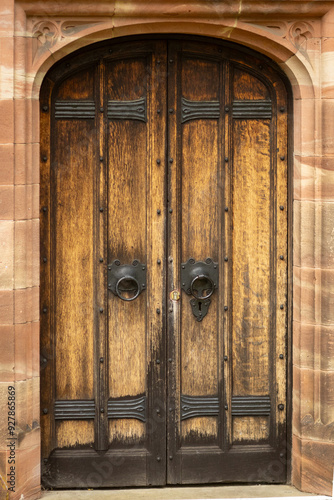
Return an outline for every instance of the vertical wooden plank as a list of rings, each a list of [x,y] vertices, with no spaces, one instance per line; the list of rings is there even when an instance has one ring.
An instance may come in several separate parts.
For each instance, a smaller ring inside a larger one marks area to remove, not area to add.
[[[55,336],[55,400],[94,400],[94,325],[95,321],[94,248],[95,225],[94,220],[95,199],[96,129],[95,119],[85,119],[81,116],[59,117],[55,114],[51,172],[52,197],[51,216],[53,227],[51,247],[51,259],[54,264],[51,281],[52,289],[51,313]],[[96,68],[79,72],[61,84],[54,98],[57,102],[94,100]],[[57,425],[57,435],[61,437],[61,442],[68,446],[91,439],[91,433],[86,434],[87,426],[92,426],[93,422],[81,425],[70,421],[60,430]],[[63,142],[67,147],[59,147]]]

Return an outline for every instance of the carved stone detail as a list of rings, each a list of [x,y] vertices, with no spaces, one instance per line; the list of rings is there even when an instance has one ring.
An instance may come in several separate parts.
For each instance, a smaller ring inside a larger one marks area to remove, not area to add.
[[[254,21],[250,22],[246,21],[246,23],[269,32],[273,35],[279,36],[283,38],[292,43],[295,47],[299,49],[305,45],[307,40],[313,37],[314,30],[312,25],[310,22],[302,21],[293,22],[277,21],[276,20],[263,22],[261,21]]]

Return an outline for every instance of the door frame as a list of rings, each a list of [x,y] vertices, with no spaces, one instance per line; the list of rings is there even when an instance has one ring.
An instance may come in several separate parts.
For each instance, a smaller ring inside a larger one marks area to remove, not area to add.
[[[150,40],[158,39],[161,40],[186,40],[213,43],[226,47],[234,47],[239,51],[245,54],[254,55],[266,63],[271,65],[280,76],[285,85],[288,95],[288,187],[288,246],[288,313],[287,311],[288,323],[287,327],[288,335],[287,344],[288,348],[287,369],[287,463],[291,464],[292,434],[292,427],[291,423],[292,413],[292,302],[293,304],[292,295],[293,291],[292,284],[292,240],[293,209],[292,197],[293,189],[292,155],[293,149],[292,144],[293,138],[292,121],[292,91],[290,82],[286,76],[276,63],[267,57],[253,50],[235,43],[208,37],[175,34],[167,35],[161,35],[156,34],[148,35],[120,37],[110,41],[101,42],[89,45],[72,53],[54,65],[56,66],[67,64],[67,60],[90,50],[93,45],[100,48],[106,46],[110,47],[113,43],[118,44],[122,42]],[[43,123],[43,107],[41,107],[41,116],[42,120],[41,133],[41,192],[46,181],[43,171],[45,166],[45,161],[43,155],[43,146],[47,137]],[[41,256],[43,260],[43,251],[45,240],[45,233],[41,232]],[[42,312],[43,310],[43,294],[41,291],[41,301],[40,306]],[[290,482],[291,467],[288,467],[288,482]],[[43,83],[41,92],[41,96],[47,79],[47,75]],[[41,212],[43,215],[43,203],[41,206]],[[41,279],[41,288],[43,288],[43,282]],[[44,269],[41,264],[41,271]],[[53,66],[50,71],[54,70]]]

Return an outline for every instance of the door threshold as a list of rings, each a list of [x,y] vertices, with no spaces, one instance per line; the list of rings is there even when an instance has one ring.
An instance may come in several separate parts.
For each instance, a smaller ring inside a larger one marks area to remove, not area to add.
[[[292,486],[286,485],[235,485],[231,486],[214,486],[180,487],[147,488],[129,489],[89,490],[44,491],[41,498],[47,500],[72,500],[75,492],[75,496],[76,500],[101,500],[105,499],[116,500],[206,500],[208,499],[224,500],[240,498],[245,499],[259,500],[265,498],[269,499],[284,498],[287,500],[292,500],[296,498],[300,500],[313,498],[319,500],[331,500],[331,497],[321,495],[317,495],[301,492]]]

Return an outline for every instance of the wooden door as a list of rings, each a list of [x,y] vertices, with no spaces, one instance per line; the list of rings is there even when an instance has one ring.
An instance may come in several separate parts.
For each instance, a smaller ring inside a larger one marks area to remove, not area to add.
[[[284,84],[272,65],[230,45],[186,40],[144,40],[125,43],[103,44],[58,64],[48,74],[41,93],[41,270],[41,335],[42,385],[41,406],[43,482],[47,487],[101,487],[223,482],[285,482],[286,474],[287,261],[287,98]]]

